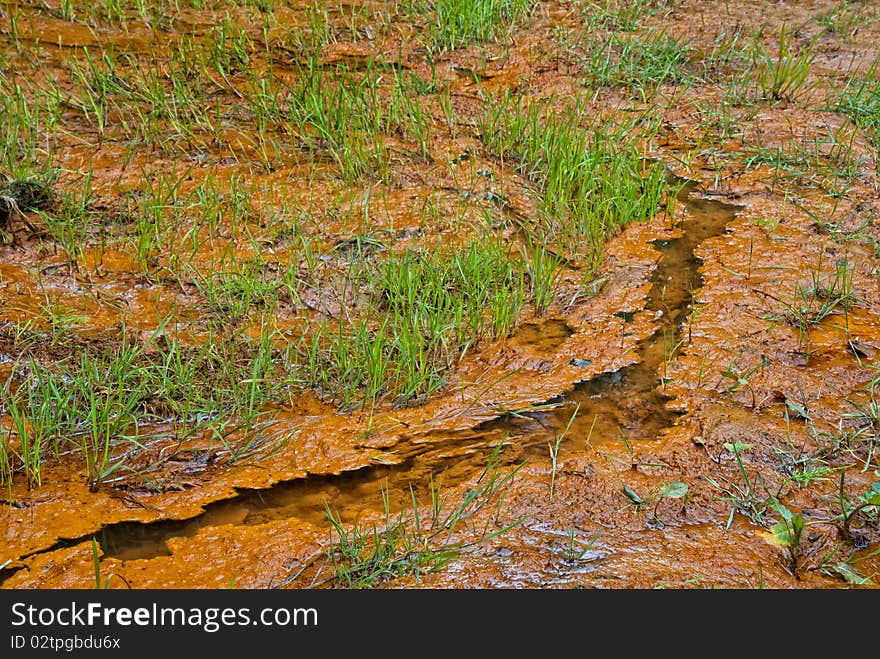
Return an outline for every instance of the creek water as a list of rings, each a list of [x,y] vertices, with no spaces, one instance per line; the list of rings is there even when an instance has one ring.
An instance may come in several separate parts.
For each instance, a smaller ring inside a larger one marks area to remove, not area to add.
[[[454,485],[480,474],[486,467],[489,456],[500,443],[510,444],[516,450],[504,452],[506,461],[549,461],[548,446],[557,445],[560,451],[585,450],[586,445],[632,442],[657,438],[675,421],[677,413],[666,406],[670,399],[664,392],[664,364],[671,358],[687,330],[686,321],[701,280],[695,248],[706,239],[723,233],[738,207],[697,196],[688,185],[680,193],[687,210],[680,237],[653,243],[662,254],[653,276],[645,312],[655,314],[655,332],[638,344],[638,360],[630,366],[580,382],[570,391],[529,413],[502,416],[466,431],[438,432],[399,445],[397,465],[378,465],[333,476],[310,477],[259,490],[241,490],[237,497],[207,505],[204,513],[192,519],[145,524],[129,522],[107,525],[96,535],[106,556],[122,560],[145,559],[170,553],[165,542],[171,538],[192,536],[205,528],[225,524],[261,524],[275,519],[294,518],[318,525],[328,525],[326,509],[343,522],[353,522],[364,509],[381,509],[383,489],[392,510],[411,506],[410,487],[419,498],[429,493],[431,487]],[[618,314],[624,323],[630,321],[633,314],[624,310]]]

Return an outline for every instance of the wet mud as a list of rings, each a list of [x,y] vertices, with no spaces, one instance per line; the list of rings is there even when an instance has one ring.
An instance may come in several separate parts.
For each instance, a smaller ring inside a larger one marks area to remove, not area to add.
[[[717,114],[739,60],[733,56],[688,83],[665,81],[655,95],[616,83],[596,85],[584,113],[629,115],[656,104],[661,118],[644,148],[646,159],[664,164],[672,180],[687,181],[673,205],[608,237],[600,264],[587,280],[570,262],[560,270],[549,309],[525,308],[510,336],[481,341],[456,359],[441,388],[403,404],[342,405],[318,387],[291,388],[250,424],[223,435],[179,433],[178,422],[158,410],[137,430],[144,439],[125,469],[90,485],[82,465],[64,455],[47,457],[38,487],[17,473],[0,496],[0,584],[4,588],[89,588],[95,583],[93,539],[102,573],[120,588],[309,588],[343,586],[330,557],[341,529],[385,529],[417,508],[426,528],[463,500],[471,503],[447,537],[458,555],[442,569],[380,581],[385,588],[874,588],[880,579],[878,507],[855,508],[878,479],[877,359],[880,354],[880,309],[876,145],[827,104],[852,67],[870,65],[870,53],[830,26],[834,2],[799,8],[799,46],[814,38],[810,94],[731,104],[735,118]],[[67,112],[78,133],[51,134],[63,184],[82,180],[86,168],[96,192],[76,255],[42,215],[51,200],[33,195],[17,207],[0,205],[0,374],[9,396],[37,365],[54,366],[122,344],[121,327],[154,358],[172,337],[194,351],[214,340],[212,321],[225,318],[244,343],[272,324],[277,359],[315,319],[342,319],[358,289],[340,275],[361,262],[418,247],[456,245],[485,225],[514,245],[537,210],[534,184],[483,146],[477,124],[482,105],[515,88],[542,99],[573,94],[585,85],[584,47],[561,42],[562,29],[581,29],[590,12],[577,3],[551,2],[502,43],[467,47],[430,58],[411,38],[424,27],[411,16],[385,28],[368,2],[362,8],[371,28],[353,32],[331,11],[322,68],[356,75],[412,73],[431,112],[430,155],[421,154],[408,134],[389,137],[389,169],[377,180],[347,182],[318,140],[290,149],[281,138],[260,145],[247,106],[221,134],[147,148],[111,119],[100,136],[88,113]],[[173,43],[212,38],[216,24],[207,11],[188,10],[165,28],[175,39],[157,43],[155,29],[94,29],[21,4],[23,13],[0,15],[3,62],[28,67],[24,44],[52,67],[64,91],[79,89],[64,59],[84,46],[157,57],[170,67]],[[723,9],[697,2],[652,3],[641,28],[665,29],[691,44],[691,68],[726,39],[765,17],[764,44],[771,47],[788,10],[753,2]],[[305,247],[306,260],[291,272],[305,284],[283,295],[267,321],[258,301],[234,318],[234,296],[216,305],[203,274],[246,263],[273,277]],[[234,211],[203,227],[183,219],[158,242],[136,218],[143,196],[174,184],[162,207],[192,209],[185,195],[218,186]],[[294,84],[302,43],[288,41],[291,27],[307,25],[303,7],[277,7],[263,37],[279,51],[277,76]],[[234,107],[254,91],[244,69],[230,69],[205,101]],[[829,141],[805,163],[805,150],[832,130],[854,135],[846,156]],[[870,12],[848,25],[860,42],[880,34],[880,21]],[[14,451],[18,435],[5,397],[0,431]],[[795,542],[780,524],[784,511],[805,523]],[[622,29],[606,15],[601,29]]]

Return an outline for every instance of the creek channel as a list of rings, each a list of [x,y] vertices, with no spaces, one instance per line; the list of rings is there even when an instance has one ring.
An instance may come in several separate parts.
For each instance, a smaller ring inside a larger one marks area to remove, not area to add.
[[[380,510],[384,490],[391,512],[410,506],[410,487],[420,499],[438,484],[447,487],[475,477],[484,471],[494,448],[516,436],[515,461],[549,461],[548,448],[562,435],[559,447],[574,451],[585,442],[632,442],[659,437],[680,413],[666,407],[670,399],[664,392],[663,366],[675,352],[695,294],[702,284],[695,248],[706,239],[722,234],[739,207],[693,194],[693,185],[687,184],[679,195],[688,210],[680,237],[653,241],[661,256],[652,278],[646,309],[656,315],[655,332],[637,344],[638,360],[629,366],[580,382],[570,391],[531,412],[502,416],[466,431],[439,432],[399,446],[400,463],[389,465],[380,464],[339,475],[310,477],[278,484],[268,489],[240,490],[237,497],[209,504],[201,515],[187,520],[161,521],[147,524],[128,522],[106,525],[96,536],[105,555],[122,560],[146,559],[171,554],[165,542],[173,537],[191,537],[203,529],[228,523],[251,525],[292,517],[320,526],[328,526],[327,508],[342,522],[355,522],[361,510]],[[617,315],[625,322],[632,320],[632,312],[620,311]]]

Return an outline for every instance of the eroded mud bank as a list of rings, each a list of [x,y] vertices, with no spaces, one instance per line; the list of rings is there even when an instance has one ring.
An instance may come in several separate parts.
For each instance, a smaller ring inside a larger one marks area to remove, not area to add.
[[[644,129],[642,155],[689,182],[681,202],[610,235],[595,273],[563,258],[548,309],[525,306],[510,337],[481,341],[455,358],[442,388],[401,405],[342,406],[319,387],[292,387],[242,432],[188,434],[150,395],[128,466],[93,484],[71,450],[45,458],[39,486],[18,472],[5,487],[0,518],[0,563],[3,588],[92,587],[92,537],[99,542],[101,573],[118,575],[115,588],[320,587],[339,585],[327,554],[335,537],[326,513],[352,528],[387,524],[382,496],[395,514],[418,502],[429,512],[438,489],[452,505],[486,483],[488,461],[513,478],[455,527],[461,554],[441,571],[382,582],[382,587],[813,588],[876,586],[877,507],[846,517],[878,478],[876,372],[880,335],[876,134],[839,100],[854,70],[870,83],[880,24],[870,9],[823,1],[793,8],[757,3],[649,2],[636,17],[615,3],[541,2],[525,23],[498,41],[429,54],[421,18],[407,13],[388,18],[372,3],[327,11],[326,26],[304,7],[238,8],[220,34],[214,9],[188,9],[158,28],[96,15],[90,26],[51,9],[16,4],[0,16],[4,83],[25,72],[27,107],[48,107],[62,97],[54,124],[37,123],[38,139],[15,138],[16,149],[37,143],[57,170],[56,189],[93,193],[77,216],[64,205],[7,218],[0,250],[0,375],[10,391],[37,371],[123,344],[123,332],[153,360],[174,340],[196,351],[226,321],[243,344],[271,325],[275,359],[318,319],[345,319],[354,285],[342,276],[364,257],[460,244],[488,234],[508,245],[525,244],[542,207],[540,181],[488,146],[484,109],[515,93],[558,110],[564,99],[583,95],[583,124],[608,116]],[[321,34],[317,70],[381,86],[401,74],[426,113],[409,126],[391,128],[363,154],[347,143],[343,158],[272,109],[285,103],[302,79],[302,55]],[[768,87],[782,24],[796,26],[789,63],[811,48],[807,79],[793,91]],[[157,88],[173,99],[186,79],[206,112],[185,115],[131,91],[152,79],[137,61],[156,61]],[[268,303],[226,275],[295,282]],[[134,57],[112,69],[86,69],[85,48]],[[806,523],[796,543],[780,543],[780,506]],[[182,65],[201,47],[213,52],[208,83]],[[654,57],[673,57],[658,82],[638,54],[660,42]],[[22,451],[6,402],[2,430],[12,451]],[[606,62],[582,36],[588,28],[614,56]],[[247,443],[254,429],[263,430],[252,454]],[[375,171],[346,171],[352,161]],[[681,42],[652,41],[659,32]],[[25,106],[6,104],[7,118]]]

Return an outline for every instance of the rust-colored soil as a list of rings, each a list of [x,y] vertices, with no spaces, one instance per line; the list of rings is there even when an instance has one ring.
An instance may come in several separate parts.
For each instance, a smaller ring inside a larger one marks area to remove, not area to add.
[[[412,509],[412,496],[429,512],[431,486],[439,487],[449,507],[486,484],[486,465],[500,445],[498,473],[514,475],[460,520],[452,537],[462,552],[440,570],[376,582],[387,588],[874,588],[880,581],[880,508],[868,505],[844,521],[880,477],[880,405],[874,387],[880,355],[880,271],[877,155],[880,138],[836,109],[837,93],[857,70],[878,85],[871,63],[880,53],[880,14],[867,3],[845,3],[845,13],[829,28],[842,2],[652,2],[634,35],[660,30],[688,45],[687,80],[667,82],[648,95],[630,85],[596,84],[584,113],[629,115],[655,108],[659,129],[642,141],[643,154],[689,182],[674,205],[611,236],[587,291],[576,268],[562,270],[547,311],[527,307],[510,337],[480,343],[455,362],[443,387],[406,405],[342,406],[305,386],[273,406],[256,452],[236,461],[228,449],[244,436],[179,438],[158,420],[127,470],[90,487],[81,461],[47,454],[38,487],[19,472],[0,491],[0,575],[4,589],[93,587],[93,537],[112,588],[298,588],[339,586],[327,551],[338,538],[326,511],[352,529],[384,526],[383,488],[392,514]],[[301,213],[321,255],[355,235],[381,235],[393,249],[460,242],[489,216],[529,218],[536,211],[534,185],[482,146],[475,122],[483,106],[516,89],[534,99],[563,99],[585,91],[581,46],[562,47],[561,30],[579,33],[597,7],[585,2],[542,2],[509,37],[430,56],[417,38],[426,28],[416,17],[399,16],[379,30],[375,2],[327,11],[332,37],[322,50],[322,66],[358,68],[382,60],[446,91],[458,122],[447,123],[439,91],[423,94],[432,125],[428,159],[420,156],[410,136],[393,135],[387,176],[346,182],[331,163],[295,146],[292,132],[261,146],[243,97],[249,83],[244,67],[212,82],[209,102],[230,112],[216,133],[150,145],[126,132],[124,113],[110,111],[102,133],[87,112],[69,101],[56,128],[37,127],[38,143],[49,141],[56,190],[69,190],[91,172],[92,217],[74,259],[45,224],[40,211],[13,212],[0,228],[0,374],[8,393],[33,363],[48,369],[80,350],[97,354],[126,335],[146,344],[169,315],[192,347],[206,340],[212,311],[193,279],[181,278],[167,243],[152,247],[145,267],[131,241],[113,242],[147,181],[175,172],[182,195],[212,176],[221,187],[243,182],[249,191],[245,232],[218,230],[192,256],[193,271],[210,268],[227,246],[243,260],[271,254],[275,264],[296,247],[279,226]],[[127,53],[160,70],[185,35],[204,41],[226,13],[212,3],[149,30],[143,22],[71,21],[45,4],[21,2],[0,8],[0,77],[56,86],[68,99],[81,93],[68,58]],[[715,46],[738,35],[743,44],[763,25],[759,39],[775,57],[781,25],[790,27],[795,49],[814,48],[807,81],[792,98],[728,101],[741,60],[703,66]],[[261,68],[263,78],[295,79],[287,30],[306,24],[308,4],[292,3],[265,13],[244,5],[228,15],[255,43],[248,66]],[[288,337],[318,316],[343,317],[348,300],[317,286],[282,304],[272,319],[251,311],[233,322],[252,337],[269,324]],[[843,272],[847,296],[820,318],[804,318],[832,299]],[[784,543],[785,511],[806,524],[796,543]],[[77,318],[58,331],[46,313],[48,303]],[[14,451],[14,426],[4,403],[0,431]],[[162,238],[184,244],[192,227],[182,225]],[[516,223],[508,223],[503,238],[516,240]],[[266,70],[264,39],[275,66]],[[365,27],[346,29],[355,14]],[[426,200],[441,210],[429,216]]]

